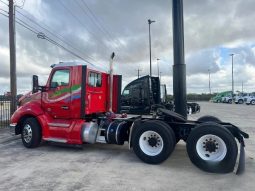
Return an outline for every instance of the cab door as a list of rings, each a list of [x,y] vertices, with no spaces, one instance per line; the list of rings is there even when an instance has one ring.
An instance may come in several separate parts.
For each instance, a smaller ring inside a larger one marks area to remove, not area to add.
[[[105,85],[106,85],[105,81],[102,80],[102,73],[97,72],[93,71],[89,71],[88,74],[88,82],[86,86],[86,90],[87,102],[88,104],[86,108],[86,114],[88,114],[104,112],[106,111],[106,93],[107,93]]]
[[[70,80],[71,78],[70,73],[70,69],[64,68],[59,68],[53,71],[49,82],[48,83],[48,89],[44,94],[42,102],[44,109],[52,118],[59,119],[66,119],[70,118],[71,91],[71,84]]]

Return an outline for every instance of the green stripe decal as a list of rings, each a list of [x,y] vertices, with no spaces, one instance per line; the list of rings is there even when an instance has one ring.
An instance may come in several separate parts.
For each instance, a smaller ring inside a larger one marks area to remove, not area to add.
[[[69,88],[64,88],[50,94],[49,97],[56,97],[61,96],[61,95],[66,93],[70,93],[70,88],[68,87]],[[71,88],[72,93],[73,91],[77,91],[81,86],[80,84],[75,84],[77,85],[73,85]]]

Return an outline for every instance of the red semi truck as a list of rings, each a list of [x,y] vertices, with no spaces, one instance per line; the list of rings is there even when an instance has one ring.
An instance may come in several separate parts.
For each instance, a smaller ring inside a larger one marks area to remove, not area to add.
[[[119,112],[120,108],[121,88],[121,76],[109,74],[95,70],[82,63],[76,62],[61,62],[53,67],[46,86],[38,86],[38,76],[33,76],[33,90],[29,93],[23,96],[19,101],[19,107],[12,116],[10,127],[14,130],[16,135],[21,134],[22,141],[25,147],[32,148],[39,146],[42,140],[79,145],[86,143],[94,144],[98,142],[102,143],[122,145],[128,141],[129,148],[133,148],[135,154],[143,161],[150,164],[157,164],[162,162],[168,158],[174,149],[177,142],[181,139],[185,141],[187,145],[187,151],[191,162],[201,169],[209,172],[226,173],[233,171],[235,165],[238,160],[238,151],[237,142],[241,143],[238,173],[244,172],[244,138],[248,138],[248,134],[242,131],[237,127],[230,123],[224,123],[213,117],[205,116],[196,121],[191,121],[180,115],[172,111],[165,109],[158,109],[157,113],[145,116],[137,115],[115,114]]]

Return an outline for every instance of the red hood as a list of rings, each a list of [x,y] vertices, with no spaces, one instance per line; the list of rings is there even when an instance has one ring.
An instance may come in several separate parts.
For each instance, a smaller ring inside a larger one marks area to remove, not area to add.
[[[21,106],[22,106],[27,103],[33,101],[37,101],[41,99],[41,92],[37,92],[33,94],[32,95],[32,91],[31,91],[27,93],[20,98],[18,102],[20,107]]]

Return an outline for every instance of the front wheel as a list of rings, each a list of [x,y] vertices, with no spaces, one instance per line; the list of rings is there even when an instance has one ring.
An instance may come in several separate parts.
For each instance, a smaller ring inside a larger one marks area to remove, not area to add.
[[[244,102],[241,98],[239,101],[238,99],[238,104],[243,104]]]
[[[168,129],[163,125],[155,121],[149,121],[144,123],[134,131],[133,140],[133,149],[136,155],[143,161],[150,164],[158,164],[166,160],[172,152],[174,150],[175,144],[176,142],[174,133]]]
[[[41,134],[41,130],[40,126],[35,118],[27,118],[24,122],[22,126],[22,131],[21,135],[22,141],[24,146],[28,148],[33,148],[39,146],[39,143],[40,145],[42,135]]]
[[[238,148],[235,140],[233,135],[231,134],[229,130],[222,126],[216,123],[210,122],[199,124],[196,128],[192,130],[187,140],[187,151],[191,162],[201,169],[208,172],[219,173],[228,173],[233,171],[235,165],[238,152]]]
[[[255,100],[253,100],[249,103],[251,103],[251,105],[255,105]]]

